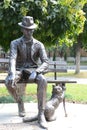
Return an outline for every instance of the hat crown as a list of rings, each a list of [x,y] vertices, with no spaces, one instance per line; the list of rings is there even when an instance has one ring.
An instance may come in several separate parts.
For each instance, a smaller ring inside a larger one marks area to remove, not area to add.
[[[28,27],[34,24],[34,22],[33,17],[28,16],[24,16],[26,17],[23,17],[22,24],[23,25],[27,27]]]
[[[22,20],[23,21],[17,24],[23,28],[28,29],[34,29],[38,26],[34,23],[33,17],[29,16],[24,16]]]

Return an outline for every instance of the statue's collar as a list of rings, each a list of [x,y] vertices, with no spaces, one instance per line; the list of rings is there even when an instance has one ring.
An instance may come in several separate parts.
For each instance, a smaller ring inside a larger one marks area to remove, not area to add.
[[[28,40],[23,36],[22,39],[23,39],[23,43],[25,43],[27,45],[32,45],[33,43],[33,36],[32,39]]]

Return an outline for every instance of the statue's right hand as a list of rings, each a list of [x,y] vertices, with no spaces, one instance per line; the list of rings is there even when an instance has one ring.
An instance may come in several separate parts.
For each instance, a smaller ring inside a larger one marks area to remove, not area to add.
[[[8,79],[9,81],[9,86],[10,86],[14,87],[15,83],[14,80],[15,82],[15,77],[12,75],[10,75]]]

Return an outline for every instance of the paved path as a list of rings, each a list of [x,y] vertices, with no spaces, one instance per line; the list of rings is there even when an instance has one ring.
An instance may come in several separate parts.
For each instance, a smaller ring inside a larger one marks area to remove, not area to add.
[[[75,129],[80,130],[87,130],[87,105],[68,103],[66,103],[67,113],[68,113],[68,117],[64,117],[64,112],[62,102],[56,112],[57,114],[57,120],[52,122],[48,122],[48,130],[77,130]],[[13,103],[15,104],[0,104],[0,130],[44,130],[40,128],[37,122],[36,120],[36,122],[28,123],[24,123],[22,122],[22,118],[18,116],[17,109],[17,104]],[[25,106],[26,112],[28,116],[32,116],[36,114],[37,114],[37,104],[35,103],[25,103]]]

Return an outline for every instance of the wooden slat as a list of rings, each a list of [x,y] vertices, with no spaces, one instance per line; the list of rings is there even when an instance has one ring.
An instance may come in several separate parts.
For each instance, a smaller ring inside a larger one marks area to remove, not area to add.
[[[52,61],[50,62],[49,63],[49,68],[46,73],[49,72],[67,72],[67,65],[66,67],[67,63],[63,61],[64,62],[56,61]],[[9,57],[8,59],[6,58],[0,58],[0,64],[8,64],[9,62]],[[5,68],[5,67],[4,65],[1,69]]]
[[[5,58],[0,58],[0,63],[9,63],[9,59]]]
[[[47,80],[48,83],[77,83],[77,81],[71,80]],[[32,82],[24,81],[20,81],[17,83],[30,83]],[[5,83],[5,80],[0,80],[0,83]]]
[[[68,64],[65,62],[56,61],[53,61],[49,62],[49,65],[54,66],[52,65],[62,66],[66,66]],[[9,63],[9,58],[0,58],[0,63]]]
[[[78,83],[76,81],[66,80],[47,80],[48,83]]]
[[[46,71],[49,72],[67,72],[67,69],[63,68],[57,69],[59,68],[50,68]]]
[[[64,61],[50,61],[49,64],[52,65],[57,65],[62,66],[60,65],[64,66],[68,64]]]

